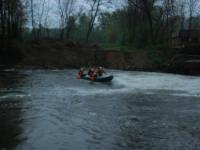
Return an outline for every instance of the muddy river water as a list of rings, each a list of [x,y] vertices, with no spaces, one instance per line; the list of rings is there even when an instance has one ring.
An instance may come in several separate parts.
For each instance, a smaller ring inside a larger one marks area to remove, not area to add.
[[[75,79],[77,70],[6,70],[0,71],[0,150],[14,149],[19,150],[200,150],[200,77],[185,76],[181,75],[159,73],[141,72],[134,72],[110,70],[109,72],[115,76],[111,83],[93,83],[88,81]]]

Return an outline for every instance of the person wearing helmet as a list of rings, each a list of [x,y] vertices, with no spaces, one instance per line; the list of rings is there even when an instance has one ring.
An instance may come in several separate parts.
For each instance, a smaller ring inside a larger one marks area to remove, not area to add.
[[[92,81],[93,80],[95,79],[95,71],[94,67],[90,67],[89,72],[88,70],[88,75]]]
[[[85,67],[81,67],[79,70],[78,74],[77,79],[80,79],[87,74],[85,74],[86,68]]]
[[[105,72],[104,68],[100,66],[100,67],[97,68],[97,74],[98,76],[102,76]]]

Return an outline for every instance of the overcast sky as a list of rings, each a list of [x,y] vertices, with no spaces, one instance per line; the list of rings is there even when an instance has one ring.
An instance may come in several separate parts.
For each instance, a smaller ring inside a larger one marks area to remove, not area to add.
[[[45,5],[46,10],[49,10],[48,17],[48,26],[51,27],[58,27],[59,25],[59,14],[57,2],[59,0],[46,0],[46,5]],[[123,3],[127,0],[111,0],[112,4],[113,5],[109,5],[102,7],[101,6],[101,11],[113,11],[124,6],[125,4]],[[88,0],[73,0],[77,2],[76,7],[77,12],[81,7],[81,10],[87,12],[90,8],[87,3],[84,2]],[[36,6],[39,6],[41,7],[41,3],[38,3],[42,1],[43,0],[34,0]],[[39,18],[37,16],[37,12],[40,12],[41,14],[41,10],[39,9],[35,9],[35,18]],[[31,18],[30,15],[28,21],[27,26],[31,27]],[[188,12],[189,12],[186,8],[186,15],[188,15],[187,11]],[[30,8],[26,11],[30,12]],[[181,0],[176,0],[181,2],[183,1]],[[200,8],[199,6],[195,6],[195,7],[199,7]],[[43,11],[46,12],[48,11]],[[67,1],[69,0],[65,0]],[[161,1],[163,0],[159,0]],[[35,7],[37,8],[39,7]]]
[[[57,0],[46,0],[45,8],[46,8],[44,12],[46,13],[48,9],[49,10],[48,15],[48,26],[51,27],[58,27],[59,25],[59,14],[58,9]],[[101,10],[104,11],[113,11],[118,8],[122,7],[122,1],[120,0],[112,0],[116,2],[111,5],[109,5],[101,7]],[[89,9],[90,8],[86,2],[85,4],[85,0],[75,0],[77,4],[76,5],[76,10],[79,11],[80,9],[84,12],[85,11],[86,13]],[[41,2],[41,0],[35,0],[35,7],[37,7],[37,9],[35,9],[35,18],[38,18],[38,12],[41,13],[41,9],[38,9],[38,5],[39,6],[43,5],[39,2]],[[31,27],[31,18],[30,15],[28,21],[27,26]],[[30,12],[30,8],[26,11]],[[46,14],[43,15],[46,16]]]

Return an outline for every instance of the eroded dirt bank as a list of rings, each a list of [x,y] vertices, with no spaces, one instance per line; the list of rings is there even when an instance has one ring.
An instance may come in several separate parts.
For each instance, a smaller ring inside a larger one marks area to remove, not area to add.
[[[168,49],[157,51],[162,55],[156,56],[150,56],[156,52],[152,52],[149,56],[149,51],[128,51],[106,50],[101,48],[96,45],[84,45],[79,43],[71,42],[65,42],[60,40],[52,39],[44,39],[42,40],[37,40],[20,43],[18,42],[11,43],[9,46],[10,52],[3,57],[5,62],[14,62],[15,66],[21,68],[60,68],[58,69],[67,68],[78,68],[82,66],[101,65],[107,68],[114,69],[131,70],[154,71],[168,72],[185,74],[196,75],[200,75],[200,55],[195,53],[190,54],[188,49],[183,52],[179,49]],[[160,61],[155,63],[155,62],[151,60],[155,60],[157,59]],[[16,59],[20,61],[16,61]]]
[[[22,45],[17,45],[17,50],[18,48],[23,58],[18,64],[18,66],[42,68],[78,68],[84,65],[88,66],[93,65],[102,65],[108,68],[116,69],[120,69],[139,70],[152,69],[153,67],[149,59],[147,54],[144,52],[124,52],[113,50],[105,50],[95,45],[83,45],[76,43],[71,42],[67,43],[63,42],[59,40],[43,40],[41,41],[36,41],[28,42]]]

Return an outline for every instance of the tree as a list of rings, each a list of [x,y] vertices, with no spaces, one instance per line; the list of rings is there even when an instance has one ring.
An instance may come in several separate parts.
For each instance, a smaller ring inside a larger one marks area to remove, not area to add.
[[[67,40],[70,39],[71,35],[71,33],[73,30],[75,26],[75,24],[76,18],[73,16],[69,16],[66,27],[66,38]]]
[[[74,0],[57,0],[58,7],[60,19],[60,26],[61,30],[60,37],[63,38],[64,38],[64,34],[67,38],[69,35],[69,33],[72,28],[73,27],[71,27],[73,23],[71,23],[75,21],[76,20],[72,20],[76,18],[71,19],[73,18],[71,17],[74,16],[75,11],[75,7],[76,1]],[[66,27],[69,25],[70,25],[70,27]]]
[[[30,5],[31,17],[32,31],[32,35],[34,39],[36,35],[35,30],[36,30],[35,23],[34,11],[34,7],[33,0],[30,0]]]
[[[154,34],[153,23],[153,19],[152,12],[153,12],[156,0],[139,0],[141,1],[135,0],[128,0],[127,3],[128,1],[128,6],[131,7],[135,7],[135,8],[131,10],[138,10],[142,13],[140,14],[145,14],[146,20],[148,22],[150,34],[151,40],[152,45],[155,41],[154,40]]]
[[[101,0],[92,0],[91,3],[91,8],[89,14],[90,12],[90,19],[88,27],[88,29],[86,37],[86,42],[88,43],[90,35],[92,31],[94,24],[96,18],[99,11],[100,4]]]
[[[10,0],[4,1],[6,0],[0,0],[0,35],[1,40],[8,39],[12,39],[19,38],[21,35],[22,30],[22,26],[23,26],[26,20],[26,15],[24,9],[25,9],[21,0]]]
[[[90,20],[88,26],[88,28],[86,36],[86,43],[88,43],[90,36],[94,27],[94,23],[95,23],[97,17],[100,10],[100,7],[107,4],[111,3],[111,1],[109,0],[88,0],[90,6],[89,15]]]
[[[189,18],[188,29],[191,30],[192,28],[192,22],[194,15],[195,14],[199,4],[199,0],[187,0],[189,12]]]
[[[46,9],[45,11],[46,0],[41,0],[39,1],[38,14],[37,12],[38,16],[38,37],[41,37],[42,35],[42,31],[44,27],[44,23],[43,23],[45,20],[44,16]]]
[[[186,0],[178,0],[176,6],[177,4],[177,13],[179,17],[180,15],[180,29],[185,29],[185,22],[186,18],[185,20],[186,16]]]

